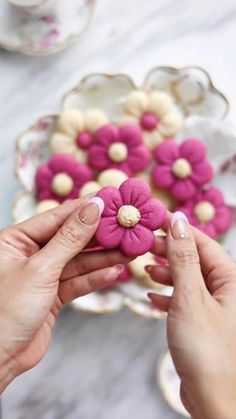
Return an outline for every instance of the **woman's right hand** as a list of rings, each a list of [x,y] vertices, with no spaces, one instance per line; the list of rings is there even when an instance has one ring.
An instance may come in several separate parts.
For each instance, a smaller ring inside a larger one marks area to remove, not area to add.
[[[219,244],[188,224],[185,215],[178,212],[173,215],[167,233],[167,239],[157,238],[156,253],[162,256],[167,256],[169,266],[148,266],[147,270],[155,281],[174,287],[173,297],[165,297],[152,292],[149,296],[154,304],[160,309],[168,312],[168,343],[173,360],[181,381],[181,398],[186,408],[194,419],[236,419],[236,266],[232,259],[227,255]]]

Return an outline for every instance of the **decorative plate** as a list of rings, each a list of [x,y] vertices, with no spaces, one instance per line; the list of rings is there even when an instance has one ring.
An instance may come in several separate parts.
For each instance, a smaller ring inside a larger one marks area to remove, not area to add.
[[[81,33],[85,31],[90,21],[96,0],[57,0],[52,10],[43,15],[30,15],[8,2],[8,0],[2,0],[0,3],[0,46],[8,50],[20,52],[31,55],[45,55],[50,54],[64,48],[70,43],[75,41]]]
[[[178,413],[186,417],[190,417],[188,413],[184,407],[181,401],[179,393],[180,393],[180,380],[175,369],[172,359],[169,352],[166,352],[157,363],[157,367],[156,371],[157,377],[157,381],[160,389],[165,399],[170,406]]]
[[[146,93],[156,88],[171,95],[176,109],[182,119],[182,127],[176,138],[180,143],[185,137],[199,138],[204,142],[208,150],[208,158],[212,164],[217,175],[214,181],[225,193],[226,203],[234,207],[236,203],[236,193],[228,187],[228,176],[234,180],[234,155],[236,155],[236,135],[234,129],[226,122],[222,120],[226,114],[229,106],[226,97],[215,88],[206,72],[196,67],[178,69],[162,67],[157,67],[148,74],[141,89]],[[34,181],[35,173],[39,165],[47,161],[51,153],[49,146],[49,141],[57,120],[57,115],[48,115],[41,118],[31,127],[20,135],[17,145],[17,152],[16,173],[24,189],[23,193],[16,199],[13,210],[13,216],[16,223],[36,214],[37,204],[34,191]],[[109,75],[105,74],[92,74],[83,78],[77,87],[67,93],[62,100],[62,110],[79,109],[83,111],[96,107],[105,112],[109,120],[114,123],[120,120],[124,103],[129,93],[138,88],[131,78],[124,74]],[[130,282],[119,283],[116,289],[109,290],[80,298],[73,303],[75,309],[90,311],[97,313],[104,313],[118,311],[125,305],[137,313],[147,317],[163,318],[165,314],[152,307],[147,297],[147,292],[151,290],[147,275],[140,281],[136,278]],[[236,228],[234,224],[221,242],[236,260],[236,250],[233,244],[236,240]],[[171,291],[170,287],[159,286],[158,292],[169,295]],[[147,261],[142,256],[139,262],[144,266]]]

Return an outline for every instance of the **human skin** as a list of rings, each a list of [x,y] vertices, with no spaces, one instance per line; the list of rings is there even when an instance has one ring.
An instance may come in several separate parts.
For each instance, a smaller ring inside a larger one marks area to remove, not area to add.
[[[64,305],[76,298],[112,284],[117,278],[123,267],[130,259],[121,255],[120,251],[98,251],[81,253],[91,240],[98,226],[103,208],[103,201],[98,197],[89,201],[86,197],[63,204],[57,208],[37,216],[22,223],[0,231],[0,392],[2,392],[15,377],[38,364],[46,352],[49,344],[57,315]]]
[[[173,286],[173,297],[162,296],[151,292],[149,296],[153,304],[158,308],[167,312],[167,331],[169,348],[177,371],[181,381],[180,395],[183,403],[193,419],[236,419],[236,266],[233,260],[227,255],[219,244],[188,224],[184,214],[177,212],[172,218],[168,228],[166,239],[157,238],[154,252],[160,256],[167,256],[169,266],[147,266],[146,268],[153,280],[163,284]]]

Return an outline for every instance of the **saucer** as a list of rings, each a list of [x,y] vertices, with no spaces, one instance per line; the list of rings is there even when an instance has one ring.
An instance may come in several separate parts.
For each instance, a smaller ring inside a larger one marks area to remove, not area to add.
[[[52,11],[42,16],[35,16],[27,14],[8,2],[7,0],[0,1],[0,46],[5,49],[31,55],[46,55],[55,52],[64,48],[70,43],[75,41],[87,28],[89,24],[95,4],[95,0],[57,0],[56,4]]]
[[[190,418],[189,414],[184,407],[182,403],[179,395],[180,387],[180,380],[175,369],[174,365],[169,352],[166,352],[157,363],[157,379],[159,387],[167,403],[178,413],[185,417]]]

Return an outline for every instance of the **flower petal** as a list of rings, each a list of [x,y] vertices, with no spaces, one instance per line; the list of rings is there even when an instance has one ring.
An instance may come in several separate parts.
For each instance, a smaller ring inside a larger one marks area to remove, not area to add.
[[[155,185],[160,188],[164,189],[168,188],[173,185],[174,181],[174,176],[173,176],[171,168],[169,166],[161,165],[156,167],[155,167],[152,173],[152,178]]]
[[[173,195],[176,199],[180,201],[184,201],[189,199],[194,196],[194,195],[196,192],[196,188],[192,181],[190,179],[186,179],[184,180],[176,180],[171,189],[171,191]]]
[[[179,150],[180,156],[187,159],[191,164],[196,164],[202,162],[206,157],[206,148],[204,144],[198,140],[196,139],[187,139],[180,145]]]
[[[91,169],[86,165],[82,164],[79,166],[75,166],[73,170],[72,169],[68,173],[73,177],[74,183],[76,186],[80,187],[85,184],[85,183],[90,181],[93,179],[93,175]]]
[[[130,205],[132,205],[138,208],[139,208],[146,202],[150,199],[151,193],[150,187],[144,182],[141,180],[137,178],[131,178],[122,183],[122,184],[119,189],[122,198],[123,204]]]
[[[172,164],[179,156],[179,148],[177,144],[173,141],[172,140],[168,140],[158,146],[157,147],[154,151],[154,156],[158,163],[164,163],[162,164],[172,165]]]
[[[129,166],[133,173],[135,173],[143,170],[147,168],[148,164],[150,163],[151,157],[149,150],[144,146],[141,145],[131,150],[129,156],[128,154],[127,162]]]
[[[224,197],[222,193],[219,189],[212,187],[203,193],[203,199],[206,201],[208,201],[213,204],[216,208],[221,206],[224,205]]]
[[[83,131],[84,127],[84,118],[83,113],[76,109],[70,109],[63,111],[61,115],[60,114],[57,123],[57,129],[63,133],[73,137],[75,137],[78,133],[79,132]]]
[[[125,104],[124,108],[126,112],[139,118],[148,108],[148,96],[146,92],[140,90],[135,90],[129,94]]]
[[[147,203],[143,204],[140,210],[141,215],[140,224],[154,231],[162,227],[164,223],[166,220],[166,210],[164,205],[159,201],[155,199],[149,199]]]
[[[105,113],[99,109],[90,109],[86,111],[85,111],[84,115],[85,123],[85,130],[87,130],[93,132],[94,132],[104,125],[108,123],[108,121],[107,117]]]
[[[195,226],[200,230],[206,234],[210,237],[214,239],[217,239],[218,233],[217,235],[217,231],[213,223],[203,224],[197,224],[197,222]]]
[[[103,126],[99,129],[98,130],[95,135],[95,140],[100,144],[98,145],[102,145],[107,148],[110,144],[114,142],[119,141],[119,129],[116,125],[112,124],[108,124]]]
[[[153,247],[155,239],[154,237],[154,233],[145,227],[139,224],[138,223],[135,227],[126,229],[123,237],[120,244],[121,251],[128,256],[139,256],[144,254],[150,250]]]
[[[96,145],[91,146],[88,153],[88,161],[91,166],[96,169],[101,170],[109,168],[111,164],[109,157],[108,157],[106,148],[102,145],[94,144]]]
[[[127,144],[128,148],[130,149],[137,146],[141,145],[143,142],[143,137],[141,128],[137,125],[133,125],[129,124],[130,125],[121,126],[119,132],[119,140]]]
[[[117,214],[118,210],[123,204],[122,200],[121,195],[118,189],[114,187],[109,187],[109,186],[104,188],[97,193],[97,196],[101,198],[104,202],[105,206],[103,213],[103,216],[113,216],[117,217]]]
[[[50,139],[50,146],[53,152],[56,153],[73,153],[73,152],[76,148],[75,142],[73,137],[60,132],[55,132]]]
[[[158,127],[161,133],[162,133],[164,137],[171,137],[177,134],[181,126],[181,122],[180,118],[177,113],[173,112],[169,112],[171,113],[167,113],[161,121]]]
[[[36,173],[35,180],[36,186],[39,190],[46,189],[50,189],[50,186],[53,178],[53,174],[49,167],[47,165],[43,165],[39,167]]]
[[[155,113],[159,116],[162,117],[167,113],[169,112],[173,105],[173,101],[169,95],[163,92],[159,91],[151,91],[149,95],[149,99],[148,110],[149,110]]]
[[[113,249],[118,247],[124,235],[125,230],[118,224],[117,219],[117,218],[112,216],[110,217],[103,217],[100,222],[99,226],[96,232],[96,239],[100,245],[108,249]]]
[[[213,223],[216,228],[218,232],[222,233],[228,230],[232,223],[232,211],[230,208],[226,207],[221,207],[216,210],[216,213]]]
[[[125,162],[118,163],[114,163],[110,161],[109,164],[109,169],[113,169],[118,170],[123,172],[127,175],[126,178],[132,176],[132,171],[129,166],[128,161],[128,160],[123,161]]]
[[[65,172],[67,173],[70,169],[72,164],[76,164],[75,161],[71,155],[65,154],[60,153],[53,156],[51,158],[48,163],[49,168],[51,169],[54,174],[57,173]]]
[[[136,117],[132,115],[126,114],[124,115],[122,115],[119,121],[119,124],[122,125],[135,124],[139,125],[139,118]]]
[[[212,179],[214,174],[213,169],[210,163],[206,162],[202,162],[204,163],[199,163],[199,164],[193,167],[194,172],[191,177],[195,184],[199,185],[203,185],[209,183]]]

